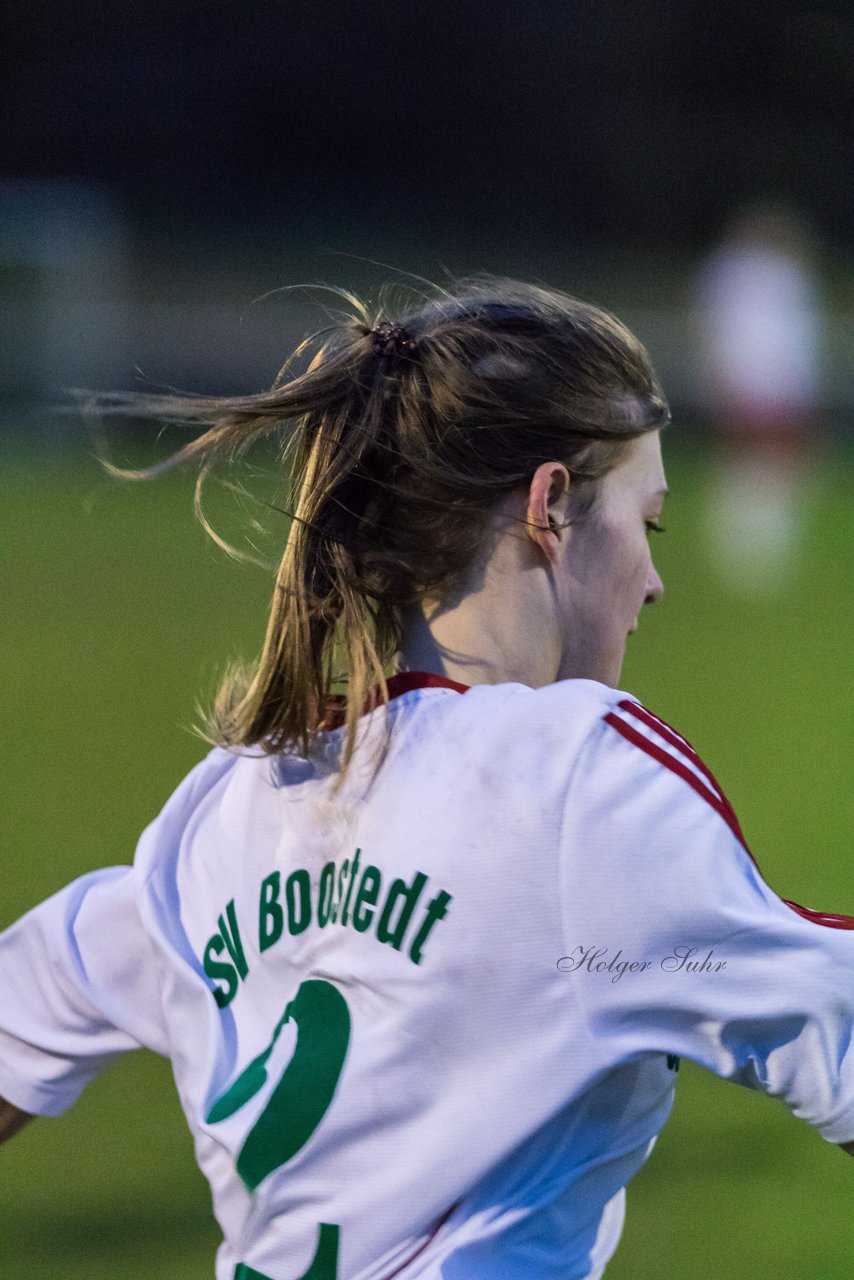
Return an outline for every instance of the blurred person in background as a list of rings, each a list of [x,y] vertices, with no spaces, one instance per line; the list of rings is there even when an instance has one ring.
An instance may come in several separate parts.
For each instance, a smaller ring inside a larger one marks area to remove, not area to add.
[[[717,446],[707,501],[707,539],[715,564],[729,584],[750,594],[778,592],[794,562],[802,532],[810,476],[816,452],[822,387],[823,330],[822,305],[810,236],[799,214],[783,201],[767,199],[744,206],[733,217],[719,246],[703,261],[696,280],[695,302],[699,324],[702,387]]]

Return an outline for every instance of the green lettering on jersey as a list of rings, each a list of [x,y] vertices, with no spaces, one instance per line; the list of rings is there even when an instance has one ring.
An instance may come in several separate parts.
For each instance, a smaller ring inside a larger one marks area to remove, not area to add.
[[[228,962],[218,961],[215,957],[227,949],[220,933],[215,933],[208,941],[205,947],[203,965],[205,974],[214,982],[223,981],[227,984],[225,988],[213,986],[213,994],[217,1005],[221,1008],[226,1007],[237,993],[239,981],[236,969]]]
[[[389,888],[383,908],[377,923],[376,935],[379,942],[391,944],[395,949],[400,950],[406,930],[418,899],[428,879],[426,875],[420,871],[415,873],[411,885],[407,885],[403,879],[395,879]],[[391,918],[399,902],[400,908],[395,924],[391,926]]]
[[[281,881],[281,874],[277,869],[262,881],[259,906],[259,950],[263,952],[276,943],[282,935],[284,927],[284,912],[279,901]]]
[[[440,890],[427,905],[426,914],[416,935],[412,942],[409,954],[414,963],[420,964],[423,954],[423,949],[429,934],[436,922],[446,916],[448,904],[452,901],[452,897],[446,890]]]
[[[251,1193],[266,1176],[295,1156],[313,1135],[329,1107],[341,1076],[350,1036],[350,1014],[345,998],[331,983],[320,979],[302,981],[294,999],[287,1005],[266,1049],[252,1060],[214,1104],[205,1119],[208,1124],[220,1123],[244,1107],[267,1083],[267,1063],[285,1024],[292,1019],[297,1027],[297,1040],[293,1055],[244,1142],[237,1159],[237,1171]],[[337,1280],[340,1227],[336,1224],[320,1223],[318,1241],[313,1260],[297,1280]],[[241,1262],[235,1269],[233,1280],[271,1280],[266,1275]]]
[[[349,1040],[350,1018],[346,1001],[336,987],[324,980],[306,980],[301,984],[296,996],[287,1006],[266,1049],[252,1060],[209,1111],[205,1121],[211,1125],[226,1119],[246,1104],[266,1083],[268,1061],[284,1025],[291,1019],[297,1024],[297,1043],[290,1062],[246,1139],[237,1160],[237,1170],[248,1190],[252,1192],[272,1170],[287,1162],[308,1140],[330,1105],[343,1064]]]
[[[357,848],[354,857],[350,873],[346,896],[344,901],[341,918],[342,925],[346,926],[348,922],[348,915],[350,898],[357,875],[359,867],[359,857],[362,849]]]
[[[337,899],[332,914],[332,920],[334,924],[337,920],[338,916],[338,909],[341,905],[344,898],[343,883],[349,868],[349,859],[344,859],[338,875],[338,882]]]
[[[335,863],[327,862],[322,869],[319,887],[319,894],[317,910],[317,922],[320,927],[325,927],[329,920],[332,912],[335,871]]]
[[[309,872],[303,867],[290,874],[287,879],[285,889],[289,932],[293,935],[300,934],[311,922],[311,892]]]
[[[319,1223],[320,1231],[317,1249],[308,1269],[297,1280],[336,1280],[339,1242],[339,1226],[335,1224]],[[271,1278],[241,1262],[235,1270],[233,1280],[271,1280]]]
[[[234,898],[226,905],[225,918],[221,914],[218,919],[219,929],[235,967],[241,979],[246,980],[248,969],[236,914]]]
[[[361,848],[356,849],[352,860],[327,861],[322,868],[317,889],[316,915],[312,876],[304,866],[293,870],[283,883],[283,872],[276,868],[261,881],[258,899],[258,952],[263,954],[280,942],[286,933],[296,937],[314,923],[321,928],[336,924],[366,935],[370,929],[377,942],[394,948],[416,965],[422,962],[426,941],[438,921],[446,917],[451,897],[444,889],[425,899],[430,877],[421,870],[413,871],[409,880],[397,878],[384,882],[380,868],[372,864],[360,869]],[[249,972],[249,968],[233,897],[218,918],[218,930],[205,944],[202,968],[213,984],[212,993],[220,1009],[231,1003]]]
[[[359,889],[353,909],[352,923],[355,929],[360,932],[365,932],[369,927],[374,914],[375,906],[378,899],[381,880],[381,873],[377,867],[369,865],[363,871]]]
[[[335,1280],[337,1269],[339,1238],[339,1225],[324,1223],[319,1223],[320,1231],[317,1249],[313,1260],[309,1268],[299,1280]]]

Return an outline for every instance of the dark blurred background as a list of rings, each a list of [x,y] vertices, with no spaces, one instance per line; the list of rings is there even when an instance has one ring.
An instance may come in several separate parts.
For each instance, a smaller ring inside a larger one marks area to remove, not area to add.
[[[486,269],[545,279],[618,309],[647,339],[675,402],[695,408],[701,400],[686,313],[694,264],[716,241],[735,208],[758,197],[787,201],[813,235],[825,290],[829,363],[824,400],[836,423],[854,414],[854,381],[846,362],[854,310],[854,134],[854,12],[850,4],[640,0],[619,4],[590,0],[408,4],[377,0],[358,6],[338,0],[249,5],[212,0],[149,0],[137,5],[37,0],[3,8],[0,158],[0,294],[4,327],[0,390],[5,405],[54,400],[57,386],[173,383],[197,390],[237,390],[266,384],[312,316],[300,301],[249,304],[274,287],[318,279],[370,289],[388,272],[343,254],[430,276]]]
[[[189,731],[229,656],[258,651],[273,580],[268,570],[229,563],[193,520],[192,477],[176,473],[137,487],[106,481],[63,388],[176,388],[223,393],[264,389],[303,334],[328,323],[321,299],[285,287],[320,280],[375,297],[380,283],[490,271],[551,283],[614,309],[647,342],[675,412],[664,450],[671,493],[653,549],[667,592],[630,642],[622,684],[692,738],[728,792],[769,885],[809,907],[852,914],[854,559],[854,5],[757,0],[607,0],[289,2],[8,0],[0,12],[0,827],[0,928],[80,873],[131,858],[140,832],[207,747]],[[851,1162],[777,1105],[682,1063],[675,1114],[628,1197],[627,1233],[607,1276],[616,1280],[836,1280],[851,1274]],[[218,1233],[165,1062],[134,1053],[91,1087],[67,1116],[31,1125],[0,1157],[0,1274],[32,1280],[209,1280]],[[228,538],[260,518],[274,560],[288,524],[262,497],[282,481],[266,455],[240,480],[261,486],[260,504],[213,487],[208,512]],[[151,459],[169,445],[143,424],[109,433],[120,458]]]

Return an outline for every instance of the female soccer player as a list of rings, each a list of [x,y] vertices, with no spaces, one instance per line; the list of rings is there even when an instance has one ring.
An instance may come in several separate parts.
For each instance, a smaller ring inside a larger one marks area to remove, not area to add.
[[[142,836],[134,865],[86,874],[1,934],[0,1091],[8,1133],[29,1116],[61,1113],[114,1056],[142,1045],[168,1056],[223,1233],[217,1280],[588,1280],[601,1276],[621,1232],[625,1185],[643,1162],[670,1111],[679,1056],[690,1056],[721,1076],[778,1096],[833,1143],[854,1141],[854,919],[819,915],[778,899],[756,871],[727,798],[687,741],[618,686],[626,638],[663,590],[647,545],[666,494],[659,434],[669,414],[644,349],[616,318],[561,293],[498,279],[455,285],[396,324],[362,310],[324,336],[303,373],[289,366],[269,393],[242,399],[146,400],[145,409],[204,428],[173,460],[211,466],[263,437],[280,437],[292,452],[293,523],[280,566],[263,654],[247,680],[225,685],[210,729],[217,744]],[[348,674],[347,697],[331,696],[340,660]],[[138,397],[112,404],[139,414]]]

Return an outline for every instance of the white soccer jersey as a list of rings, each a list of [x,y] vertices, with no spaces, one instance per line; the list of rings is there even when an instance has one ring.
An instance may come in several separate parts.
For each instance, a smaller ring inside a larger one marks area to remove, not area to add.
[[[854,1140],[854,920],[792,909],[762,881],[718,785],[684,739],[626,695],[594,682],[568,679],[536,690],[518,683],[466,687],[434,676],[408,672],[389,681],[392,700],[361,719],[364,738],[342,794],[331,797],[345,730],[330,729],[312,760],[214,751],[189,775],[141,838],[135,863],[83,876],[0,935],[0,1094],[27,1112],[59,1114],[115,1055],[142,1045],[168,1056],[225,1239],[216,1258],[219,1280],[590,1280],[601,1275],[621,1233],[624,1187],[643,1162],[670,1111],[679,1056],[695,1059],[719,1075],[778,1096],[831,1141]],[[391,743],[375,778],[369,759],[388,722]]]

